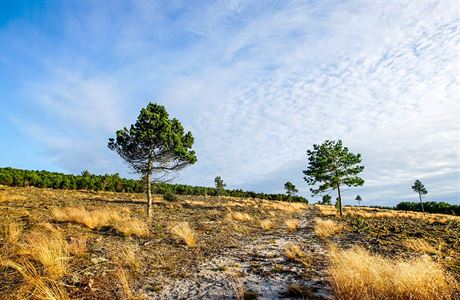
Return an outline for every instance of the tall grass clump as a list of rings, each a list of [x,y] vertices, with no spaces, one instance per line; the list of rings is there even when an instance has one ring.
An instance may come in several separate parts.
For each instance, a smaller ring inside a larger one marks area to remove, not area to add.
[[[243,222],[246,221],[250,221],[253,219],[250,215],[246,213],[236,212],[231,212],[226,215],[226,219],[230,221],[239,221]]]
[[[297,229],[298,229],[300,222],[299,220],[295,219],[288,219],[284,221],[286,222],[285,223],[288,228],[288,229],[293,231]]]
[[[453,299],[454,289],[458,288],[458,284],[452,278],[448,276],[442,268],[426,256],[410,260],[393,260],[384,258],[380,256],[371,254],[363,248],[357,247],[347,250],[340,250],[333,246],[330,250],[330,261],[329,272],[334,291],[338,299],[363,300],[377,299],[381,300],[400,299],[417,299],[421,300],[442,299]]]
[[[65,240],[60,233],[37,231],[33,231],[28,235],[26,240],[27,242],[26,253],[34,260],[40,263],[44,268],[46,275],[53,279],[58,279],[64,276],[68,271],[68,246]]]
[[[91,229],[112,228],[116,231],[126,236],[130,236],[147,237],[149,234],[148,226],[146,222],[136,218],[126,215],[126,211],[120,211],[113,209],[102,209],[89,211],[81,207],[68,207],[64,208],[55,208],[52,213],[55,220],[61,222],[69,222],[83,225]]]
[[[274,225],[273,221],[267,219],[265,220],[261,220],[260,223],[261,228],[265,230],[271,230]]]
[[[20,287],[15,292],[16,299],[32,299],[55,300],[67,300],[69,297],[63,286],[58,283],[54,280],[48,278],[42,275],[38,268],[29,260],[25,260],[18,262],[9,259],[5,260],[0,258],[0,270],[4,270],[11,269],[18,273],[21,276],[23,281]]]
[[[190,227],[189,223],[185,222],[180,222],[182,223],[179,223],[173,227],[172,227],[171,231],[173,235],[183,240],[187,245],[187,246],[192,247],[196,246],[197,241],[195,233]]]
[[[314,230],[316,234],[317,235],[323,238],[325,238],[333,235],[342,231],[343,227],[342,225],[336,223],[335,221],[331,220],[324,220],[316,217],[315,221]]]
[[[20,223],[13,221],[7,221],[2,227],[2,235],[5,243],[11,245],[16,244],[21,236],[21,235],[23,231],[23,225]]]

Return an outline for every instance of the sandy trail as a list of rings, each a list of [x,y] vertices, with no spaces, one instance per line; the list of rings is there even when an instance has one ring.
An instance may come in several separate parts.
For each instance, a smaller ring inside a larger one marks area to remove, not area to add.
[[[307,211],[302,217],[305,221],[301,222],[299,229],[295,231],[289,231],[285,229],[269,230],[263,234],[250,237],[241,242],[238,247],[224,250],[222,254],[198,265],[197,269],[192,271],[193,275],[189,278],[181,279],[166,283],[160,293],[146,293],[153,299],[232,299],[246,292],[246,298],[255,297],[259,299],[299,298],[316,299],[333,299],[332,292],[326,281],[325,264],[325,248],[318,241],[313,233],[311,217]],[[298,244],[312,263],[305,264],[297,261],[289,261],[284,254],[284,247],[289,243]],[[302,288],[303,292],[296,297],[295,292],[287,293],[290,285],[296,285]]]

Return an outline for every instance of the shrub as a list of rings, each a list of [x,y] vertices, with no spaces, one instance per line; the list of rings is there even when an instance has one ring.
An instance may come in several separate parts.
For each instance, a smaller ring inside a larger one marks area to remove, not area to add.
[[[168,191],[163,193],[163,199],[166,201],[170,202],[177,201],[178,198],[177,197],[173,192]]]

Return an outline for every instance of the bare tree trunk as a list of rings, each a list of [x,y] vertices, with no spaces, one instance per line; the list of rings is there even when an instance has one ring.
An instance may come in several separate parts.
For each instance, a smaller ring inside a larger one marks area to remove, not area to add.
[[[419,191],[419,198],[422,210],[423,214],[424,213],[424,209],[423,204],[421,197],[421,193]]]
[[[151,184],[150,173],[146,175],[147,193],[147,210],[148,218],[150,219],[152,215],[152,205],[151,188]]]
[[[337,184],[338,194],[338,199],[339,205],[340,217],[342,218],[343,216],[341,198],[340,186],[338,185]]]

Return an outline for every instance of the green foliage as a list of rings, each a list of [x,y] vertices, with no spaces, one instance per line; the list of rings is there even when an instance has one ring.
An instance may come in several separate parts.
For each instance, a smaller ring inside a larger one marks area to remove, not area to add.
[[[170,191],[167,191],[163,193],[163,198],[165,201],[172,202],[177,201],[178,197],[177,199],[176,193],[175,195],[174,193]]]
[[[46,187],[64,189],[66,184],[60,184],[66,180],[69,185],[68,189],[75,189],[107,191],[118,192],[145,193],[145,181],[132,179],[121,178],[118,173],[114,174],[96,175],[89,173],[85,173],[85,176],[43,171],[24,170],[11,168],[0,168],[0,185],[21,187],[28,186],[32,186],[42,188]],[[152,187],[152,193],[163,195],[167,190],[177,195],[198,195],[202,196],[206,195],[213,196],[217,196],[217,190],[213,187],[192,186],[181,184],[155,183]],[[271,200],[287,201],[288,197],[284,194],[274,194],[256,193],[252,191],[244,191],[240,189],[225,190],[225,194],[232,197],[251,198],[255,198]],[[307,199],[300,196],[293,196],[290,201],[308,203]]]
[[[284,190],[285,189],[288,196],[289,197],[291,197],[295,195],[298,191],[295,186],[295,185],[290,182],[286,182],[284,186]]]
[[[146,108],[142,108],[137,120],[135,124],[131,125],[129,131],[126,127],[116,132],[116,138],[110,138],[108,146],[111,150],[116,151],[133,170],[138,173],[144,175],[158,174],[161,178],[165,173],[172,171],[177,171],[197,161],[195,153],[191,148],[194,142],[194,138],[190,132],[185,133],[184,129],[181,124],[176,118],[170,119],[168,114],[163,106],[157,104],[149,103]]]
[[[342,141],[331,141],[327,140],[320,145],[313,145],[313,150],[307,150],[309,164],[307,170],[302,171],[305,175],[304,179],[311,186],[310,191],[315,195],[333,190],[337,190],[338,194],[338,205],[342,217],[342,210],[340,190],[340,186],[360,186],[364,184],[364,180],[357,176],[365,167],[360,165],[361,161],[361,155],[351,153],[348,148],[343,146]]]
[[[425,187],[421,182],[420,180],[415,180],[414,185],[412,187],[413,190],[418,193],[424,195],[428,193]]]
[[[426,189],[423,184],[419,180],[415,180],[414,184],[412,187],[413,190],[419,194],[419,199],[422,212],[426,211],[424,209],[424,208],[421,196],[426,194],[428,193]]]
[[[332,201],[332,197],[330,195],[326,194],[327,195],[323,195],[322,199],[321,204],[326,205],[330,205],[332,204],[331,199]]]
[[[456,205],[443,202],[438,202],[431,201],[427,202],[423,202],[423,205],[425,212],[447,214],[460,216],[460,205]],[[402,202],[398,204],[394,207],[398,210],[411,211],[416,211],[420,212],[421,208],[420,203],[414,202]]]
[[[215,188],[217,192],[217,195],[220,196],[223,194],[224,194],[226,185],[223,180],[220,176],[216,176],[214,180],[215,184]]]

